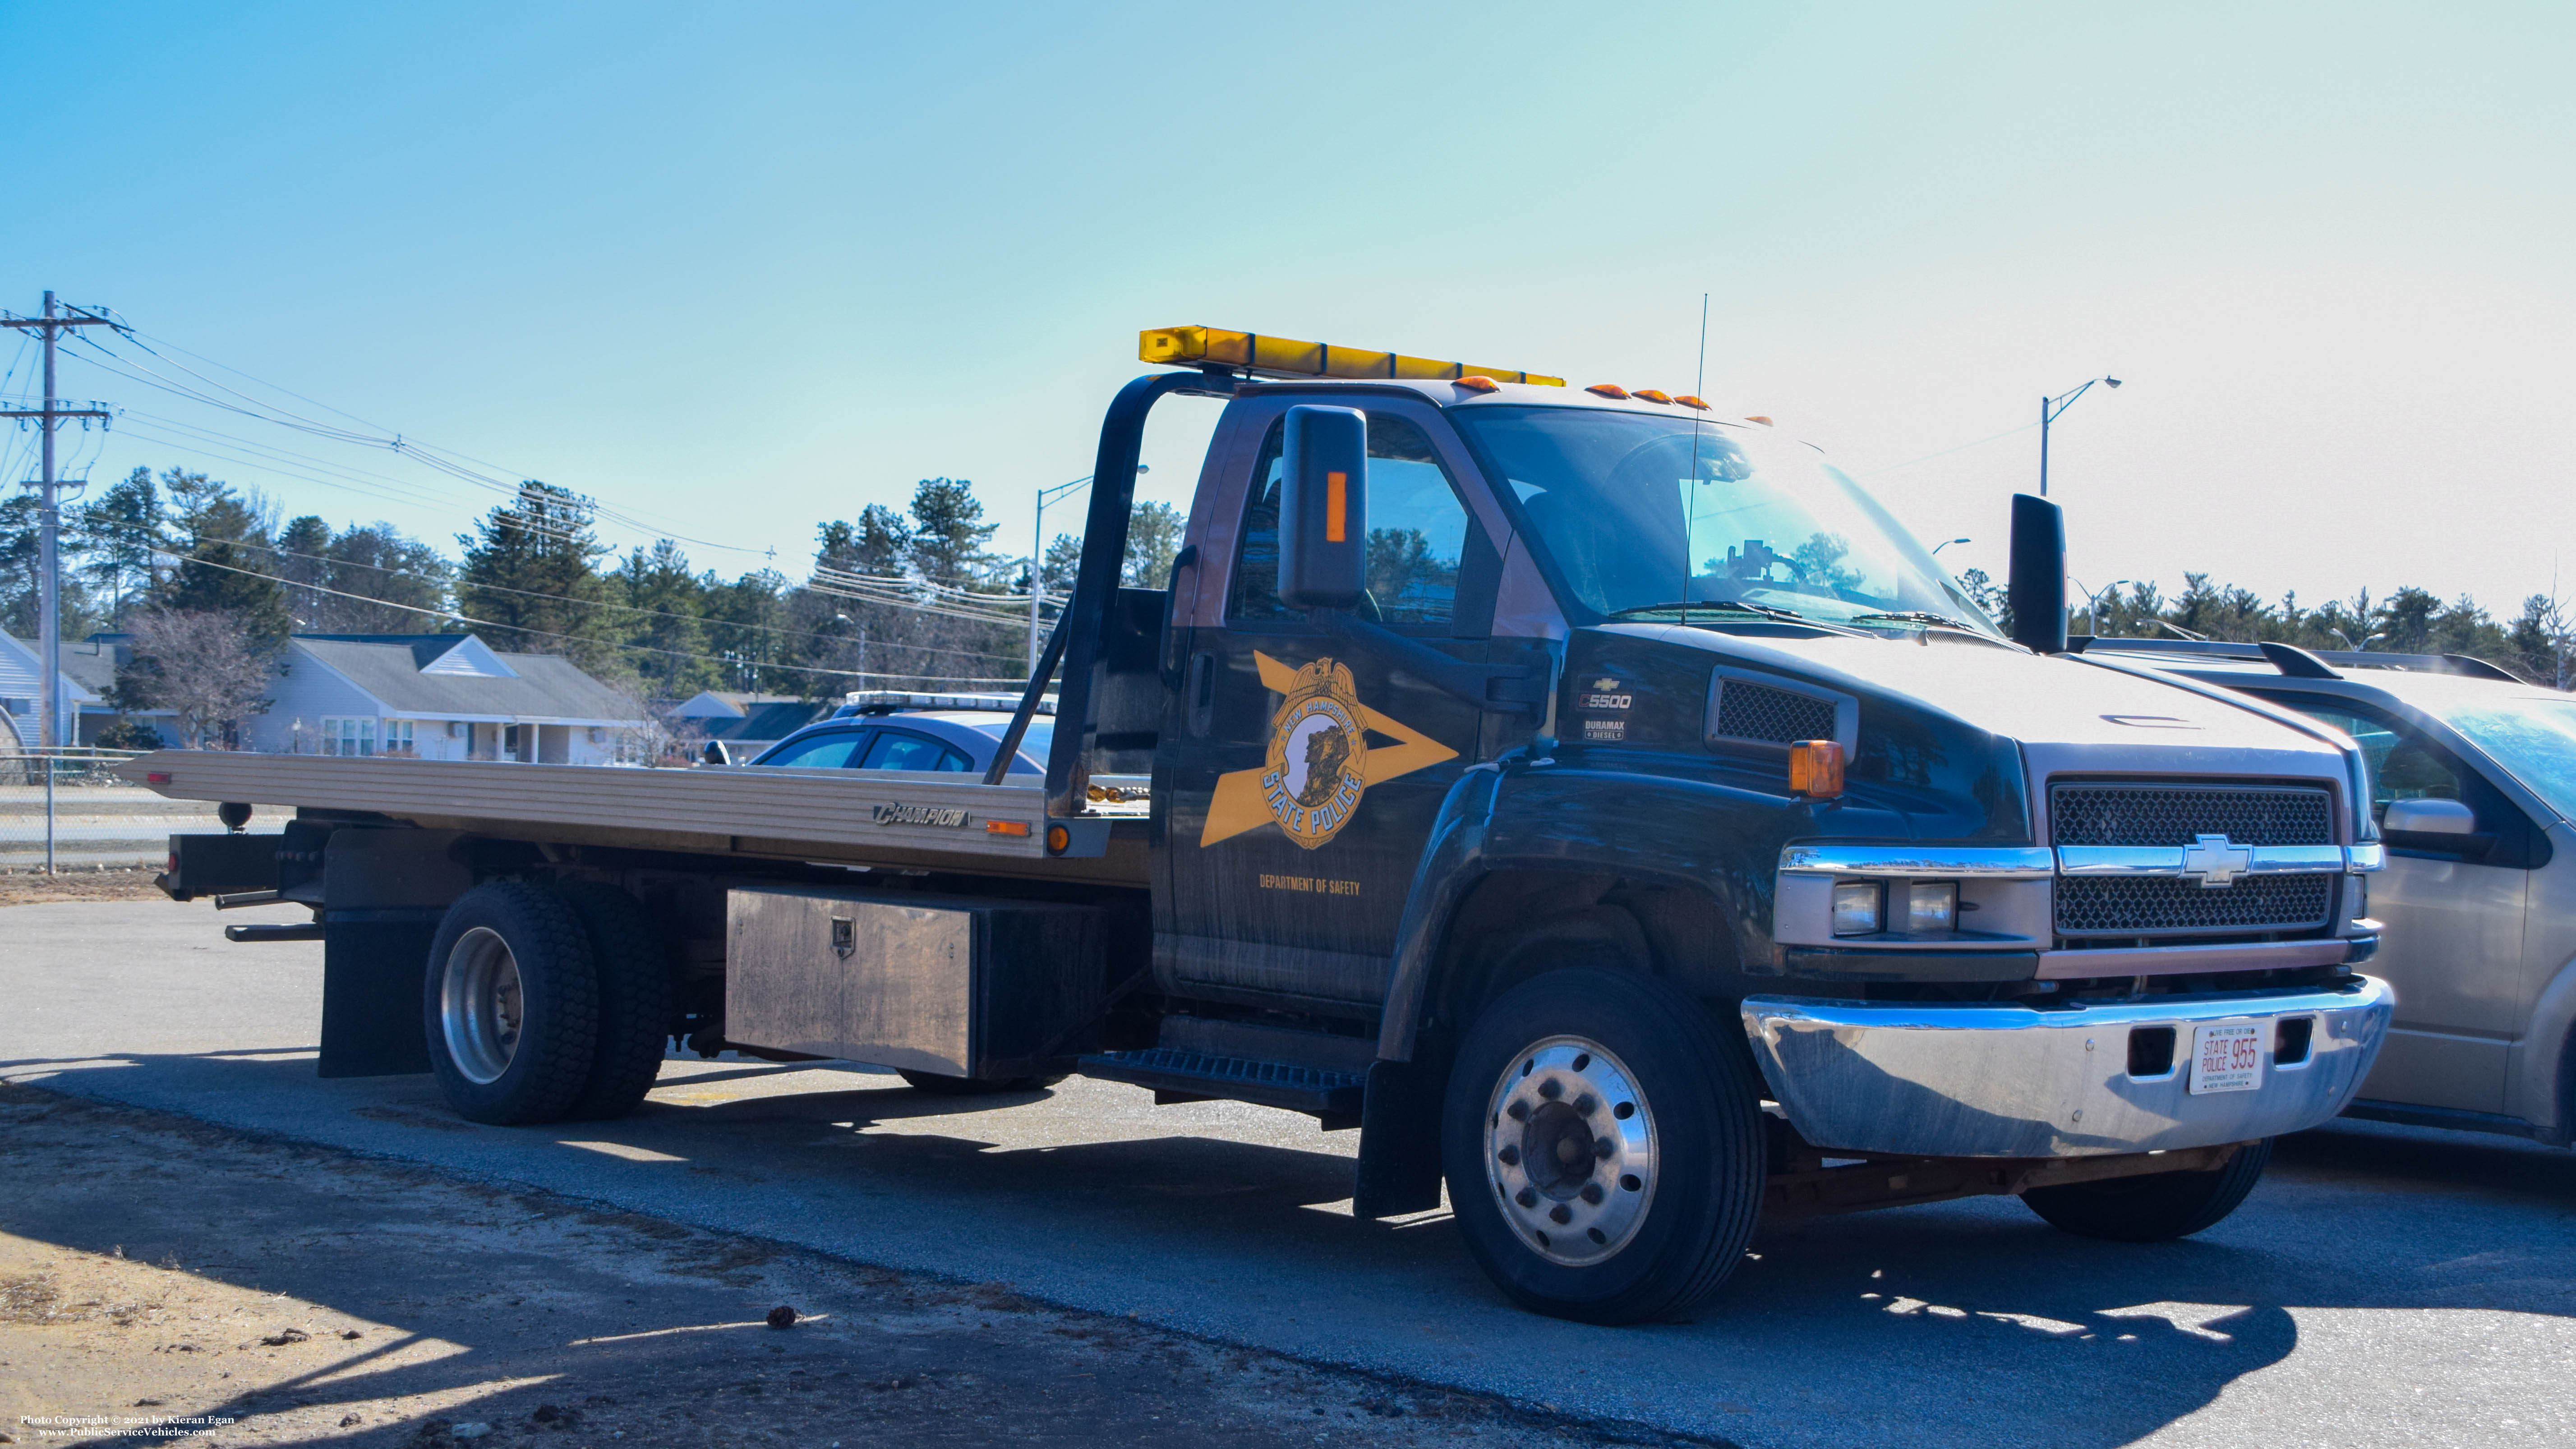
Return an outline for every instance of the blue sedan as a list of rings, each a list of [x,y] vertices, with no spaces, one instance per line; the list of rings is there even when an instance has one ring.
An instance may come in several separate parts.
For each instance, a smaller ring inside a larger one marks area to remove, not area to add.
[[[1012,716],[1006,710],[920,709],[839,716],[801,728],[750,761],[751,766],[957,772],[981,775],[995,759]],[[1043,773],[1054,720],[1041,716],[1032,719],[1008,773]]]

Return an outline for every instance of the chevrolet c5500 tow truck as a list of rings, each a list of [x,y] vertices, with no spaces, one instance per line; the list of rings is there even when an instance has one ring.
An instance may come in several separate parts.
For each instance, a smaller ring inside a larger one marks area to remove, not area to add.
[[[324,943],[323,1075],[431,1072],[458,1113],[489,1124],[616,1116],[639,1104],[675,1036],[694,1050],[882,1064],[927,1093],[1027,1088],[1073,1072],[1147,1087],[1165,1101],[1237,1098],[1358,1130],[1355,1212],[1390,1217],[1449,1203],[1466,1247],[1504,1293],[1534,1311],[1607,1324],[1676,1315],[1709,1297],[1739,1260],[1758,1219],[2010,1193],[2068,1232],[2146,1242],[2206,1229],[2244,1200],[2276,1136],[2333,1118],[2368,1072],[2390,1015],[2360,881],[2382,865],[2360,755],[2340,733],[2240,695],[2065,648],[2062,521],[2041,499],[2014,499],[2014,637],[2006,637],[1870,495],[1810,446],[1689,397],[1197,327],[1145,332],[1144,361],[1103,421],[1079,578],[997,758],[1055,690],[1044,777],[829,770],[668,770],[162,751],[126,768],[166,796],[294,806],[283,834],[174,837],[169,892],[307,903],[314,923],[231,928]],[[1225,398],[1167,589],[1118,585],[1141,431],[1158,399]]]

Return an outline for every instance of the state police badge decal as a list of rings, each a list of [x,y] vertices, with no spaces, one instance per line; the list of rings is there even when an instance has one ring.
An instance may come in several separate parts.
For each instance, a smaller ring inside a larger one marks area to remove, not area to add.
[[[1347,666],[1327,656],[1300,668],[1274,720],[1260,784],[1262,801],[1290,840],[1311,851],[1327,844],[1354,816],[1368,782],[1366,732],[1353,675]]]

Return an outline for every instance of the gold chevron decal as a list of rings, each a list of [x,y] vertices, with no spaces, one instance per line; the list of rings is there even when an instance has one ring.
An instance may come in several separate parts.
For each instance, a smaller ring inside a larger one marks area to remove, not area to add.
[[[1224,774],[1216,783],[1200,841],[1202,848],[1275,822],[1294,843],[1311,850],[1327,844],[1354,817],[1367,787],[1455,758],[1458,752],[1360,702],[1348,666],[1325,656],[1299,669],[1257,652],[1255,658],[1264,687],[1281,696],[1263,766]],[[1372,749],[1365,741],[1369,733],[1392,737],[1398,744]]]

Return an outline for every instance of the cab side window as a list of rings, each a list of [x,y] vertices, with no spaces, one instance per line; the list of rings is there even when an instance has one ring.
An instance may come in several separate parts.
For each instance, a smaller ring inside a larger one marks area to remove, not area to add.
[[[970,763],[963,754],[932,739],[906,731],[887,729],[880,731],[865,757],[862,768],[873,769],[928,771],[963,771],[970,768]]]
[[[1455,618],[1460,575],[1471,520],[1422,428],[1402,417],[1371,411],[1367,423],[1369,467],[1366,500],[1368,527],[1367,592],[1380,623],[1411,625],[1447,625]],[[1247,506],[1227,614],[1230,622],[1298,621],[1303,614],[1284,605],[1277,596],[1279,507],[1283,472],[1284,419],[1273,423],[1254,468],[1256,486]]]
[[[2435,798],[2474,802],[2474,794],[2465,783],[2460,765],[2451,755],[2400,724],[2344,707],[2302,699],[2281,701],[2351,736],[2362,747],[2372,784],[2374,817],[2384,817],[2387,805],[2396,800]]]
[[[758,762],[769,767],[842,768],[849,765],[854,751],[868,736],[863,730],[840,730],[823,732],[788,744]]]

